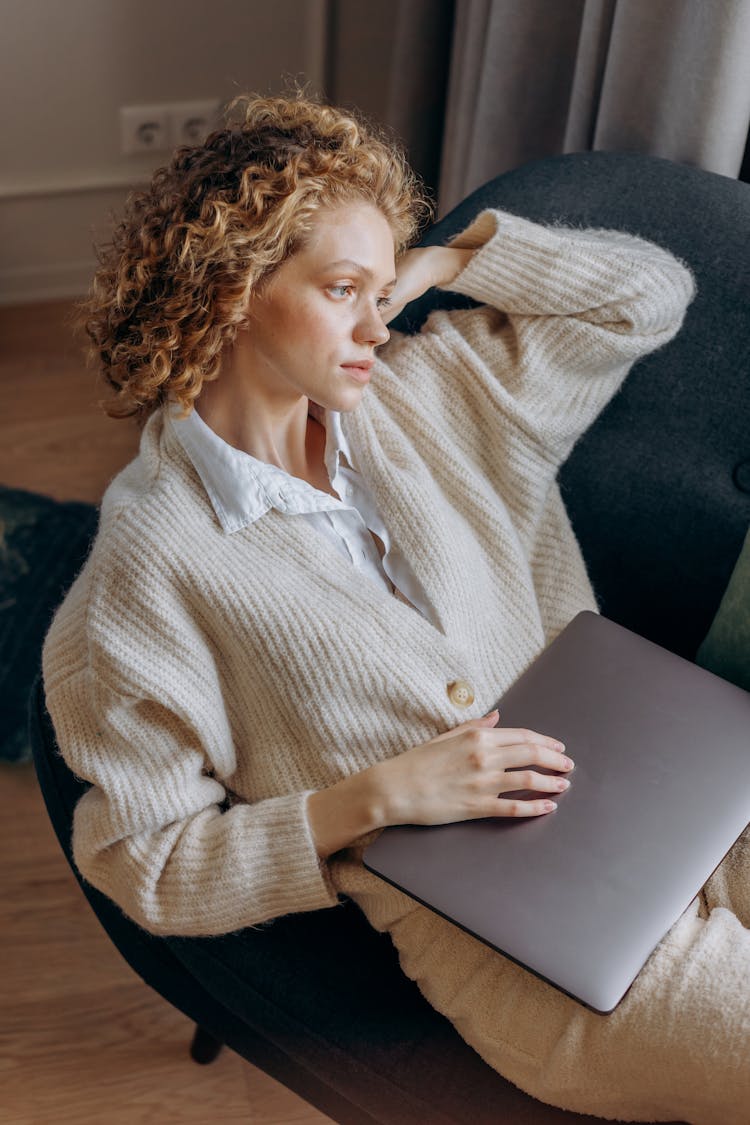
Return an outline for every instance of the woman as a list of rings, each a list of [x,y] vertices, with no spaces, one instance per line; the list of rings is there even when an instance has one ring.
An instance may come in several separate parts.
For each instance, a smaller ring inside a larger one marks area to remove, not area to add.
[[[708,931],[732,964],[750,969],[750,897],[725,865],[718,912],[703,897],[679,920],[614,1014],[603,1019],[365,872],[361,849],[387,823],[445,823],[474,817],[548,815],[572,768],[554,734],[503,728],[488,707],[579,610],[598,608],[554,476],[576,441],[617,391],[634,360],[668,342],[679,329],[695,287],[688,267],[652,243],[622,233],[543,227],[501,211],[484,211],[450,246],[404,252],[426,207],[394,147],[344,113],[298,98],[240,99],[241,122],[181,151],[131,203],[102,262],[87,309],[89,335],[113,394],[107,411],[143,423],[140,453],[106,490],[94,549],[52,623],[43,654],[46,696],[63,754],[73,770],[93,784],[76,808],[73,847],[81,874],[153,934],[211,935],[242,929],[285,914],[335,905],[341,892],[357,901],[374,927],[389,931],[408,974],[490,1064],[528,1092],[563,1107],[629,1119],[739,1122],[750,1086],[724,1059],[750,1046],[750,1027],[726,993],[706,995],[700,981],[681,994],[676,977],[699,964]],[[432,315],[420,335],[390,338],[386,324],[407,302],[435,284],[478,299],[481,307]],[[724,1022],[707,1094],[702,1028],[719,1013]],[[539,793],[527,803],[503,796],[520,787]]]

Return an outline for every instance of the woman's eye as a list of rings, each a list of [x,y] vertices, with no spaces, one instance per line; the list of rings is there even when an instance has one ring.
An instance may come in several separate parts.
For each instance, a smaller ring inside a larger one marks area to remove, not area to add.
[[[355,285],[348,283],[333,285],[328,287],[328,291],[338,299],[343,299],[352,295],[355,291]],[[391,298],[387,296],[378,297],[376,301],[378,309],[387,309],[392,303]]]

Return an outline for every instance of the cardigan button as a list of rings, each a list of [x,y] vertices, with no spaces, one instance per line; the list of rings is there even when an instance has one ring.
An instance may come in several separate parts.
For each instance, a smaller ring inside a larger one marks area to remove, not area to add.
[[[470,684],[464,680],[457,680],[447,684],[447,689],[450,700],[457,706],[463,708],[469,707],[473,703],[475,698],[473,690]]]

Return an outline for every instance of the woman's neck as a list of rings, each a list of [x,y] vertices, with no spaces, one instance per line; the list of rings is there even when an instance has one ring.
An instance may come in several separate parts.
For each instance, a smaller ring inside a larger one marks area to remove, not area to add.
[[[194,405],[200,416],[214,432],[230,445],[259,459],[286,469],[292,463],[299,463],[302,459],[301,452],[304,447],[308,412],[306,399],[300,399],[297,408],[287,415],[273,416],[259,410],[256,404],[238,403],[227,397],[208,396],[203,392]]]
[[[308,469],[308,398],[303,395],[292,398],[266,395],[257,382],[244,379],[234,366],[227,363],[217,379],[205,383],[195,404],[198,414],[215,433],[230,445],[260,460],[283,469],[296,476],[306,476]]]

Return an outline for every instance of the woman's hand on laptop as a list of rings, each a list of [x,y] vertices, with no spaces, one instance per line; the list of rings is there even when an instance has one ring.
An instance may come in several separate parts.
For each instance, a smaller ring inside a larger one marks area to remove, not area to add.
[[[308,820],[317,852],[323,859],[373,830],[395,824],[419,824],[432,825],[489,817],[533,817],[552,811],[556,806],[547,796],[531,799],[507,798],[504,794],[524,789],[551,795],[558,794],[568,787],[566,779],[536,772],[535,765],[567,773],[574,764],[562,754],[564,746],[553,738],[525,729],[495,727],[499,715],[495,711],[484,717],[470,720],[407,751],[347,777],[328,788],[311,793],[307,803]]]
[[[482,718],[468,721],[396,757],[379,763],[368,771],[380,795],[382,824],[438,824],[477,818],[535,816],[551,811],[557,806],[549,798],[569,788],[566,778],[536,772],[535,765],[566,773],[574,766],[563,752],[563,744],[548,736],[526,729],[496,727],[499,715],[495,711]],[[505,798],[504,794],[519,790],[532,790],[543,795],[536,799]]]

